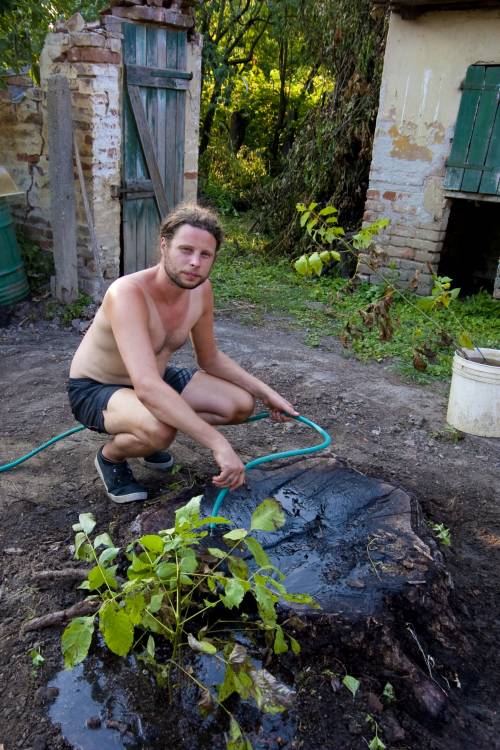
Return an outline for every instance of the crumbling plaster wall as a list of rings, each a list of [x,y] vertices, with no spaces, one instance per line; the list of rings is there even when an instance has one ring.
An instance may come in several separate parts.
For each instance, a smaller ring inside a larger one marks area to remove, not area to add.
[[[392,223],[381,237],[379,244],[388,257],[387,263],[397,266],[401,283],[405,285],[418,274],[418,293],[428,294],[432,285],[430,268],[436,272],[449,215],[449,200],[444,196],[443,179],[461,96],[460,87],[469,66],[478,62],[500,64],[500,9],[485,9],[465,11],[436,11],[426,13],[415,20],[404,20],[398,15],[391,13],[384,63],[384,67],[364,219],[366,223],[386,216]],[[359,268],[362,276],[374,282],[378,275],[363,263]]]

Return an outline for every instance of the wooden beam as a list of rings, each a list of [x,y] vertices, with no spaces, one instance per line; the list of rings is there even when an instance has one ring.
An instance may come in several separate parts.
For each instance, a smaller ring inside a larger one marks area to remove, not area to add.
[[[65,303],[73,302],[78,295],[76,216],[73,163],[73,129],[70,92],[68,80],[62,74],[49,77],[47,97],[48,131],[49,176],[51,203],[51,224],[53,236],[53,250],[55,269],[55,297]]]
[[[143,104],[138,86],[127,84],[127,89],[138,132],[139,137],[149,173],[151,179],[160,216],[160,221],[168,214],[169,210],[168,202],[158,166],[152,138],[149,129]]]

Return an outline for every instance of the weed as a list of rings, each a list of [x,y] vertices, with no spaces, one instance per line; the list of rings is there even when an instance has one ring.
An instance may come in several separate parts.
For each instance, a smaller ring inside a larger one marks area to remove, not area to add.
[[[88,305],[92,303],[91,297],[83,292],[79,292],[77,299],[73,302],[65,305],[60,304],[57,300],[50,299],[45,303],[44,314],[45,319],[52,320],[58,315],[62,325],[68,326],[74,318],[79,318],[83,316]]]
[[[451,534],[449,528],[445,527],[443,523],[432,523],[431,527],[437,539],[445,546],[450,547],[452,543],[451,540]]]
[[[382,741],[379,736],[379,727],[377,722],[371,714],[367,714],[365,719],[367,723],[369,723],[371,728],[375,733],[374,737],[368,742],[366,739],[365,741],[369,748],[369,750],[386,750],[386,745]]]
[[[54,262],[52,253],[42,250],[36,243],[29,239],[26,235],[18,234],[17,237],[21,255],[28,280],[31,292],[36,294],[47,287],[51,277],[54,273]]]
[[[384,687],[382,695],[389,703],[394,702],[396,699],[395,693],[393,685],[389,682],[387,682]]]
[[[39,647],[37,648],[30,649],[29,656],[31,658],[32,666],[33,666],[32,675],[35,676],[38,674],[38,670],[44,665],[45,659],[42,655]]]

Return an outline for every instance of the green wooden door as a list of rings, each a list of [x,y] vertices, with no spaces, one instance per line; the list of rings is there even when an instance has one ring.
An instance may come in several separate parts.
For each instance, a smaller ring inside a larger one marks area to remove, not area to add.
[[[157,260],[157,238],[160,219],[183,199],[185,97],[191,75],[186,72],[186,31],[126,22],[122,24],[123,35],[124,79],[123,155],[122,202],[123,271],[126,274],[152,266]]]
[[[479,194],[500,195],[500,66],[474,65],[468,68],[463,90],[450,156],[446,164],[444,187],[448,190]]]

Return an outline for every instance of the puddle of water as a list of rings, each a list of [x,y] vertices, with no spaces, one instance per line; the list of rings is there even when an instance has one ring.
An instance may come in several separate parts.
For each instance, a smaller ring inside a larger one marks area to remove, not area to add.
[[[92,654],[86,661],[73,669],[62,671],[49,683],[49,687],[58,687],[59,693],[48,711],[52,724],[59,724],[64,738],[77,750],[165,750],[167,737],[169,747],[185,747],[191,750],[225,750],[224,732],[227,728],[227,722],[224,718],[213,716],[202,718],[197,707],[199,692],[189,680],[177,687],[175,701],[169,706],[166,689],[159,688],[147,671],[133,658],[122,660],[107,657],[103,660]],[[275,715],[261,713],[251,702],[239,701],[236,708],[231,707],[240,724],[251,740],[255,750],[268,750],[279,747],[285,750],[291,747],[297,721],[291,711]],[[194,656],[191,662],[198,680],[212,688],[223,681],[223,665],[201,654]],[[98,716],[102,725],[94,729],[87,727],[87,719]],[[256,658],[254,662],[257,669],[263,666]]]

